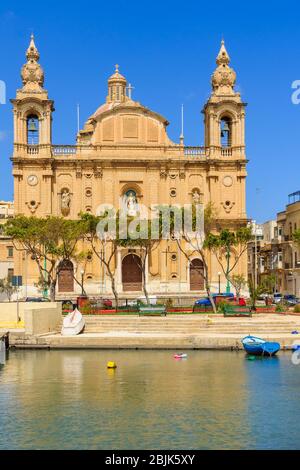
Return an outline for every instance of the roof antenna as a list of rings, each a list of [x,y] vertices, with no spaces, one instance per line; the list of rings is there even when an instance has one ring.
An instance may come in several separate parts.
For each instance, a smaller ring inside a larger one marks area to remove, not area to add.
[[[180,145],[184,145],[184,106],[182,103],[181,110],[181,130],[180,141]]]
[[[79,134],[80,130],[80,106],[81,105],[77,104],[77,134]]]

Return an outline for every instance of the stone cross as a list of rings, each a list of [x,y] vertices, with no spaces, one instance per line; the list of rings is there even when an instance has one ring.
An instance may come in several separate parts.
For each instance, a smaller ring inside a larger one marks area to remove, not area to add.
[[[133,85],[131,85],[130,82],[127,88],[128,92],[128,98],[131,99],[132,99],[132,90],[133,90],[136,88],[131,86]]]

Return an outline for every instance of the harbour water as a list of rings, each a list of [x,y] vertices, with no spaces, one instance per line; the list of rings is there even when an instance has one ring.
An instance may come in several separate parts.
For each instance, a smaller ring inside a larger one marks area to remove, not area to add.
[[[300,366],[292,365],[290,352],[281,352],[277,358],[248,360],[243,352],[203,351],[189,351],[186,360],[174,360],[172,351],[11,351],[5,365],[0,367],[0,449],[212,449],[300,449]],[[109,360],[116,361],[117,370],[107,370],[106,365]]]

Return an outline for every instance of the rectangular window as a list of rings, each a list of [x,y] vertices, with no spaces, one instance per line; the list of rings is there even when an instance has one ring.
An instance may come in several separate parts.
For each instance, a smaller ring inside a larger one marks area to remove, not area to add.
[[[14,275],[14,270],[15,269],[11,268],[9,270],[8,268],[8,273],[7,277],[10,282],[11,282]]]
[[[9,247],[7,248],[8,252],[8,256],[9,258],[13,258],[14,254],[14,252],[13,247]]]

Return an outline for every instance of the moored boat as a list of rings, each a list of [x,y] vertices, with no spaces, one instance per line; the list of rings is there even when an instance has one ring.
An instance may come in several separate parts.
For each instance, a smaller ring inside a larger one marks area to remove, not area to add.
[[[249,335],[249,336],[243,338],[242,343],[245,350],[248,354],[253,355],[270,356],[274,356],[280,349],[280,344],[277,342],[268,342],[263,339]]]
[[[62,336],[74,336],[78,335],[83,332],[85,325],[85,321],[82,315],[78,309],[75,309],[75,310],[66,316],[63,322],[63,326],[61,332]]]
[[[176,359],[183,359],[187,358],[187,354],[183,353],[178,353],[180,354],[175,354],[174,357]]]

